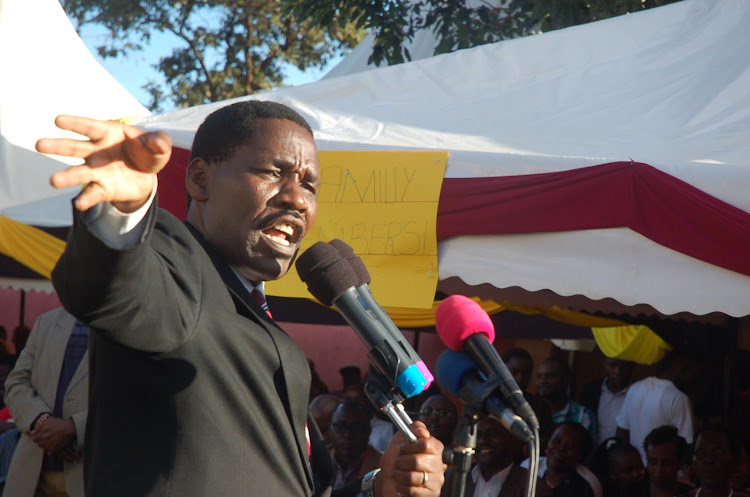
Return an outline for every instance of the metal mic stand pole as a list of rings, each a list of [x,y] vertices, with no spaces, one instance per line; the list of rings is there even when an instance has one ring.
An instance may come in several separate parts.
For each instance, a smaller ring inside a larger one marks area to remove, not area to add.
[[[463,413],[457,428],[454,447],[446,462],[453,462],[454,476],[452,491],[452,497],[464,497],[465,493],[466,478],[471,469],[473,457],[475,452],[477,437],[477,424],[479,420],[479,412],[475,409],[465,403]]]

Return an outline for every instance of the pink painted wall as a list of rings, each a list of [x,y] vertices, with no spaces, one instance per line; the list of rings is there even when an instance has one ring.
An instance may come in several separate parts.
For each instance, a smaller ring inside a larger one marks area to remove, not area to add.
[[[21,291],[13,289],[0,288],[0,325],[4,326],[8,334],[8,342],[12,349],[14,348],[12,342],[12,334],[14,329],[20,324],[21,306]],[[32,291],[27,291],[25,301],[25,312],[24,323],[31,329],[39,315],[54,309],[61,305],[60,301],[55,293],[51,293]]]

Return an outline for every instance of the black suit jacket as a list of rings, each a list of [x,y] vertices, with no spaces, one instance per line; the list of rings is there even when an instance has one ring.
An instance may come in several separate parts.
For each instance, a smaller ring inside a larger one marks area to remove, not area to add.
[[[499,492],[496,497],[525,497],[526,493],[526,486],[528,482],[528,471],[515,464],[513,464]],[[455,477],[455,473],[452,469],[446,472],[444,485],[441,493],[441,497],[451,497],[453,494],[453,481]],[[470,473],[466,476],[465,497],[473,497],[475,489],[475,484]],[[538,496],[548,496],[550,493],[537,493]]]
[[[65,251],[53,273],[53,282],[65,308],[92,327],[90,354],[90,401],[84,464],[87,497],[147,496],[305,496],[330,494],[334,468],[319,432],[307,412],[310,374],[305,354],[260,308],[228,266],[198,234],[165,211],[151,207],[148,228],[138,246],[123,251],[109,248],[87,229],[77,213]],[[308,457],[305,435],[305,423],[311,424],[312,458]]]

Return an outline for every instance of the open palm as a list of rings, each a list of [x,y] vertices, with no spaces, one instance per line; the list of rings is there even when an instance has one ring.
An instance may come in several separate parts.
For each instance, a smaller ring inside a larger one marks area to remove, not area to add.
[[[80,185],[86,186],[75,201],[76,209],[86,210],[102,202],[110,202],[122,212],[132,212],[145,203],[154,188],[157,173],[167,165],[171,152],[171,139],[165,132],[147,132],[137,127],[113,121],[104,121],[81,117],[62,115],[56,118],[55,123],[59,128],[81,134],[89,139],[53,138],[42,138],[36,144],[36,149],[40,152],[84,159],[84,163],[54,173],[50,179],[52,186],[58,188]]]

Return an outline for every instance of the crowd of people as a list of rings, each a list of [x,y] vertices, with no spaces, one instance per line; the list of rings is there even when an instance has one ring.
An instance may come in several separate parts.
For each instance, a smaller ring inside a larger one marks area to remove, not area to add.
[[[523,348],[512,348],[503,355],[504,361],[540,419],[542,450],[538,468],[536,496],[573,497],[739,497],[747,495],[750,473],[747,455],[737,436],[725,426],[711,423],[697,427],[688,394],[704,367],[703,361],[693,351],[679,350],[669,354],[656,365],[655,374],[634,382],[635,363],[602,356],[603,376],[583,385],[577,402],[570,397],[572,374],[568,362],[556,355],[539,362],[535,377],[533,356]],[[378,413],[370,408],[358,410],[358,417],[338,426],[339,418],[355,401],[370,406],[363,395],[358,367],[353,377],[350,366],[341,370],[344,390],[332,393],[311,392],[310,409],[322,430],[329,427],[329,449],[342,475],[366,471],[370,451],[378,449],[377,441],[367,438],[378,421]],[[496,420],[488,417],[477,422],[474,464],[466,480],[465,493],[466,497],[521,497],[526,495],[528,449]],[[460,400],[442,394],[437,384],[427,392],[410,400],[412,417],[422,421],[436,438],[442,441],[447,451],[451,450],[462,410]],[[453,495],[454,470],[449,465],[441,495],[447,497]],[[351,428],[355,420],[362,429],[354,455]],[[536,393],[528,392],[533,382]]]

